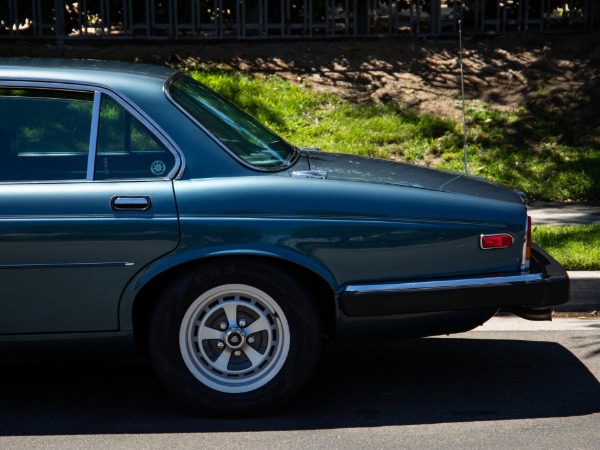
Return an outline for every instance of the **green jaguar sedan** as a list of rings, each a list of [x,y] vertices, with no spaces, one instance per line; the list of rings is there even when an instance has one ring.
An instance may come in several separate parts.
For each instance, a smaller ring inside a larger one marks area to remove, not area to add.
[[[203,414],[232,416],[255,415],[271,410],[296,394],[313,372],[324,335],[330,339],[418,337],[467,331],[485,322],[501,309],[529,319],[549,319],[551,306],[569,301],[569,281],[564,268],[531,242],[525,195],[481,179],[409,165],[293,146],[205,86],[174,69],[126,63],[15,58],[0,61],[0,359],[17,359],[148,355],[160,379],[171,392]]]

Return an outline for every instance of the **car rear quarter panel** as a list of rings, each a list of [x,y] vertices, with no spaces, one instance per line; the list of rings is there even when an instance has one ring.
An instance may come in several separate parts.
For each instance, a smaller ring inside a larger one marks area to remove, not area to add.
[[[311,268],[331,283],[335,290],[348,283],[434,278],[482,274],[514,272],[519,270],[527,209],[522,205],[416,188],[354,182],[294,178],[276,175],[219,179],[175,181],[175,186],[182,231],[182,242],[176,253],[192,253],[196,255],[247,254],[272,254]],[[510,232],[516,243],[509,249],[486,251],[479,249],[480,234]]]

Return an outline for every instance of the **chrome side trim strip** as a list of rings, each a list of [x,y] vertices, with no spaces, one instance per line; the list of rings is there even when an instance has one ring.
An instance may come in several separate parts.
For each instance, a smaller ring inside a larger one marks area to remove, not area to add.
[[[44,264],[0,264],[0,269],[24,269],[69,268],[76,268],[99,267],[115,267],[134,266],[134,262],[100,262],[96,263],[66,263]]]
[[[493,286],[540,281],[544,278],[542,274],[521,274],[523,275],[464,279],[416,282],[394,283],[359,285],[347,285],[344,292],[361,293],[384,291],[405,291],[435,289],[450,289],[466,287],[472,287]]]

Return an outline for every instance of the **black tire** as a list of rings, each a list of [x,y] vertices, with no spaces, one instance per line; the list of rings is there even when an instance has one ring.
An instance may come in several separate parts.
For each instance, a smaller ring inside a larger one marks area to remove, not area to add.
[[[267,263],[242,260],[200,266],[180,276],[162,294],[153,311],[149,328],[149,353],[157,374],[167,388],[186,403],[204,414],[219,416],[252,416],[262,414],[280,405],[296,393],[312,374],[319,354],[321,344],[320,323],[313,300],[305,286],[286,272]]]

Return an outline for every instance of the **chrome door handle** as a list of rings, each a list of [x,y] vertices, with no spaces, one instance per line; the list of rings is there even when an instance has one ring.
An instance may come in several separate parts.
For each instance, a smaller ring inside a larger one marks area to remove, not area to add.
[[[110,205],[113,210],[120,211],[131,211],[129,210],[143,211],[148,210],[152,204],[150,196],[113,196],[110,201]]]

